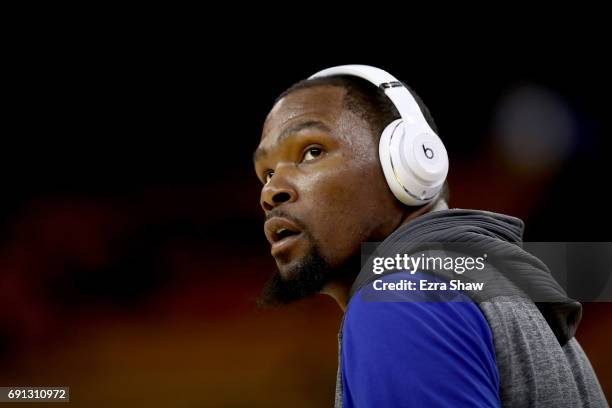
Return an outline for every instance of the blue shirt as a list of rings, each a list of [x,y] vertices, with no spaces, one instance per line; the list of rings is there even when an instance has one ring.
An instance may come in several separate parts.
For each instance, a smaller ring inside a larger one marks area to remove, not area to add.
[[[478,407],[500,407],[499,378],[491,329],[479,308],[464,295],[466,301],[457,302],[439,301],[434,302],[428,301],[430,294],[422,291],[409,292],[414,301],[394,301],[395,293],[390,293],[385,301],[372,301],[364,293],[372,290],[372,284],[368,284],[355,294],[348,305],[342,328],[341,367],[344,407]],[[384,282],[414,281],[418,288],[419,280],[435,281],[432,276],[421,273],[398,272],[381,277]]]

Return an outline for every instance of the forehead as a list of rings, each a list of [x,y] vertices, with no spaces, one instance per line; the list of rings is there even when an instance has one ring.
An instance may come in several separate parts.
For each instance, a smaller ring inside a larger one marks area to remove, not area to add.
[[[268,115],[264,124],[260,146],[264,147],[275,142],[275,140],[281,133],[283,129],[303,121],[312,121],[321,122],[331,129],[335,128],[341,118],[344,108],[344,98],[346,91],[344,88],[336,86],[316,86],[314,87],[297,90],[287,95],[277,102]]]

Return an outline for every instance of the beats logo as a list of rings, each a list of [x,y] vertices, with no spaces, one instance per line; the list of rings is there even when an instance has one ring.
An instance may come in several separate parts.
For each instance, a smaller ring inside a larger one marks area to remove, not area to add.
[[[430,160],[434,158],[434,153],[432,149],[427,147],[423,144],[422,146],[425,157]]]

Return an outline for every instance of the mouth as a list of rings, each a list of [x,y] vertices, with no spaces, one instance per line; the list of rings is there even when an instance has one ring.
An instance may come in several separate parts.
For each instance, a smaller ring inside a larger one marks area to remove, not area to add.
[[[279,217],[273,217],[264,224],[264,230],[267,239],[271,245],[271,253],[273,256],[287,250],[299,239],[302,234],[302,232],[297,225],[285,218]]]

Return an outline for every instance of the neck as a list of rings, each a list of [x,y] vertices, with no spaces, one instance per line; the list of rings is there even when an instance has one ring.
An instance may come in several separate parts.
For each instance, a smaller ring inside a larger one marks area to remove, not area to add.
[[[350,279],[342,279],[328,283],[321,292],[322,293],[331,296],[337,303],[344,313],[348,305],[350,289],[354,281],[356,275],[352,275]],[[449,209],[447,204],[443,199],[438,199],[433,202],[426,205],[412,212],[407,213],[400,221],[396,229],[405,224],[426,213]]]
[[[321,293],[328,295],[334,299],[343,312],[345,312],[348,305],[349,296],[350,288],[352,283],[334,281],[327,284]]]

